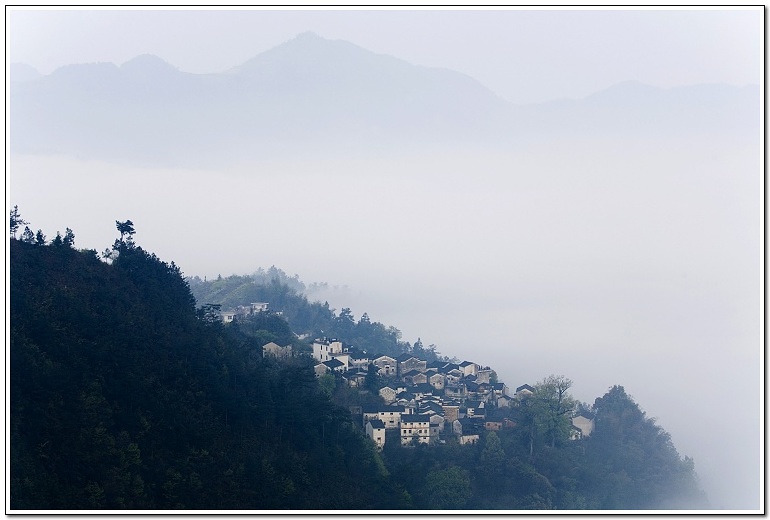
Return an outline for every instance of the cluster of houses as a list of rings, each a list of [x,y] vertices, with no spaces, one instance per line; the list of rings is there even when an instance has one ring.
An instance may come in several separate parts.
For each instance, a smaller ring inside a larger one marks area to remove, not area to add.
[[[363,425],[367,434],[380,449],[384,446],[387,432],[395,437],[397,431],[402,445],[445,443],[446,436],[453,436],[462,444],[477,442],[482,431],[516,427],[515,408],[521,398],[534,392],[534,388],[527,384],[517,387],[512,396],[506,384],[498,381],[493,369],[468,361],[454,363],[443,361],[429,362],[407,353],[394,357],[382,354],[371,355],[351,347],[345,347],[339,340],[314,340],[312,355],[316,362],[314,369],[317,376],[333,373],[352,387],[362,387],[370,369],[390,382],[378,391],[386,405],[361,410]],[[577,439],[591,434],[594,420],[581,416],[573,418],[571,438]]]
[[[268,308],[269,304],[264,302],[255,302],[248,305],[241,305],[234,309],[226,311],[221,311],[220,316],[223,323],[230,323],[240,316],[242,318],[262,312],[268,312]]]
[[[380,449],[385,445],[386,437],[399,438],[402,445],[431,444],[446,442],[447,437],[452,436],[461,444],[476,443],[482,432],[516,427],[516,409],[520,399],[535,392],[529,384],[520,385],[512,394],[505,384],[498,381],[495,373],[491,368],[468,361],[457,363],[442,361],[429,362],[406,352],[396,357],[383,354],[372,355],[333,339],[315,339],[312,348],[312,356],[315,361],[314,370],[317,377],[332,373],[350,387],[363,387],[371,370],[389,382],[377,391],[385,404],[360,410],[365,431]],[[268,303],[259,302],[221,313],[223,322],[229,323],[238,318],[268,311]],[[572,418],[571,439],[577,439],[589,436],[594,428],[593,420],[581,415]],[[271,341],[262,347],[264,357],[285,359],[294,356],[291,345],[281,346]]]
[[[534,393],[534,388],[527,384],[519,386],[512,395],[505,384],[497,381],[497,376],[491,368],[468,361],[457,363],[442,361],[429,362],[407,353],[394,357],[384,354],[370,355],[359,349],[345,345],[337,339],[315,339],[312,348],[312,356],[315,361],[314,370],[317,377],[332,373],[351,387],[362,387],[372,369],[389,383],[378,391],[385,404],[374,408],[364,408],[361,413],[366,434],[381,448],[385,445],[386,432],[399,436],[402,445],[444,443],[448,435],[454,436],[461,444],[478,442],[482,431],[516,427],[516,408],[520,400],[528,394]],[[267,302],[257,302],[220,313],[223,323],[229,323],[238,318],[269,311]],[[589,436],[594,428],[593,419],[580,415],[572,417],[571,438],[578,439]],[[291,345],[282,347],[271,341],[262,347],[264,357],[285,359],[294,356]]]

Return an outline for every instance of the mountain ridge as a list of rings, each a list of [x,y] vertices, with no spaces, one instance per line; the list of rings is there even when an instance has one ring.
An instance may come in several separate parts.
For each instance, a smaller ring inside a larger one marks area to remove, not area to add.
[[[104,63],[66,65],[39,77],[18,63],[15,74],[30,80],[13,82],[11,90],[11,151],[25,153],[57,153],[158,165],[173,165],[182,163],[220,165],[232,160],[283,153],[380,148],[396,151],[418,147],[473,145],[510,147],[518,142],[577,132],[608,136],[656,133],[662,124],[667,135],[687,135],[692,132],[719,132],[751,127],[758,99],[753,90],[724,86],[719,88],[689,87],[662,89],[637,82],[623,82],[581,100],[567,100],[531,105],[515,105],[503,99],[469,75],[447,69],[418,66],[390,55],[377,54],[344,40],[329,40],[307,31],[222,73],[200,74],[186,73],[156,55],[143,54],[120,65]]]

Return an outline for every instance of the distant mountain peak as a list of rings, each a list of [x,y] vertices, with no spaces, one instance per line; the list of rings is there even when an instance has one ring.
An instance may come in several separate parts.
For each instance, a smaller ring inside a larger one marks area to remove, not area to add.
[[[376,54],[346,40],[325,38],[312,31],[305,31],[286,41],[259,54],[238,66],[231,69],[226,73],[250,76],[263,74],[266,67],[270,68],[278,64],[282,67],[296,67],[300,69],[329,68],[355,68],[376,58],[381,58],[406,63],[393,57]]]
[[[151,54],[142,54],[120,65],[120,69],[124,72],[131,74],[153,74],[175,72],[179,70],[158,56]]]
[[[298,39],[311,40],[326,40],[315,32],[310,30],[302,32],[300,33],[293,39],[300,40]]]

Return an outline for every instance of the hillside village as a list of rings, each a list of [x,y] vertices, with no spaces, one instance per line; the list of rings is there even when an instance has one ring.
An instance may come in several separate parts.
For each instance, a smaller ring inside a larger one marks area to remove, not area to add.
[[[319,338],[314,340],[311,355],[315,361],[314,370],[316,377],[331,375],[350,388],[362,388],[370,374],[375,374],[387,384],[377,389],[384,405],[352,410],[353,414],[361,417],[361,425],[380,450],[389,438],[405,446],[444,443],[451,438],[463,445],[477,442],[482,431],[492,431],[517,427],[518,409],[521,400],[536,390],[528,384],[522,384],[513,391],[503,382],[499,381],[493,369],[467,360],[457,363],[442,361],[428,361],[408,353],[394,357],[383,354],[371,354],[336,339]],[[259,313],[270,312],[268,303],[256,302],[219,313],[224,324]],[[576,440],[590,435],[594,426],[593,419],[577,413],[572,418],[570,438]],[[262,346],[263,357],[272,357],[280,360],[308,354],[303,352],[294,352],[291,345],[281,346],[272,341]]]
[[[467,361],[456,363],[441,361],[430,362],[408,353],[395,357],[382,354],[371,355],[352,346],[345,346],[340,340],[323,338],[313,341],[312,357],[316,362],[314,369],[317,378],[329,374],[353,389],[363,387],[368,376],[374,373],[387,383],[377,391],[385,404],[353,411],[360,417],[366,433],[381,450],[388,439],[399,442],[404,446],[444,443],[451,437],[461,444],[478,442],[482,430],[492,431],[516,427],[518,412],[517,408],[522,398],[533,394],[535,389],[527,383],[519,386],[512,393],[506,384],[497,380],[497,375],[490,367]],[[589,436],[593,428],[593,419],[577,414],[572,420],[571,439]],[[263,345],[263,356],[284,359],[293,356],[291,345],[283,347],[271,342]]]

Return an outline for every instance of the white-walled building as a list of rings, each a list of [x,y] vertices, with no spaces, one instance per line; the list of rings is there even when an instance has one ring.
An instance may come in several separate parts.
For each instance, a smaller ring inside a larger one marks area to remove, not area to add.
[[[401,415],[401,441],[402,445],[409,445],[414,441],[425,444],[431,444],[432,440],[438,439],[431,436],[431,431],[430,416],[426,415],[406,414]]]
[[[579,429],[581,433],[582,438],[588,437],[592,432],[594,428],[594,421],[582,415],[577,416],[572,418],[572,425]]]
[[[384,447],[385,443],[385,433],[386,429],[384,424],[381,420],[375,419],[366,422],[366,427],[365,427],[367,436],[372,439],[380,450]]]
[[[321,362],[328,361],[334,358],[336,354],[343,354],[343,346],[341,341],[334,340],[328,341],[330,340],[315,340],[313,344],[313,358]]]

